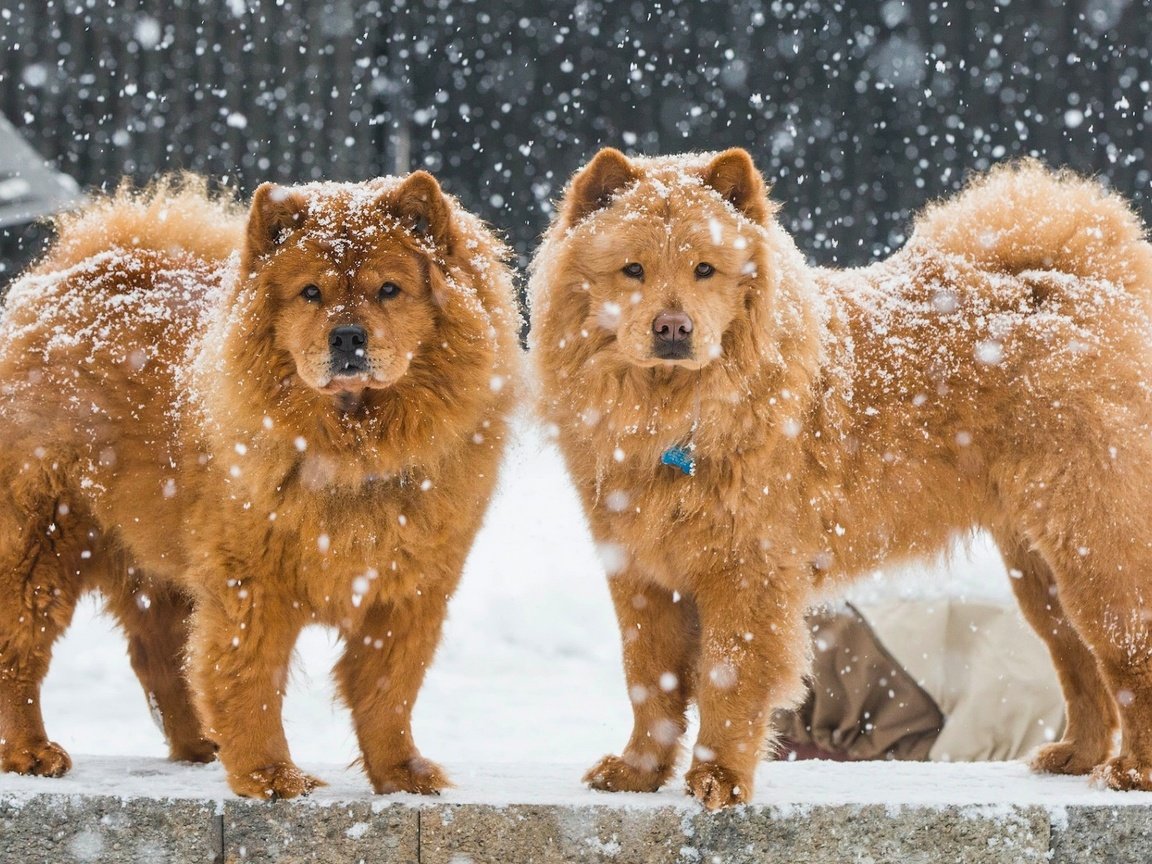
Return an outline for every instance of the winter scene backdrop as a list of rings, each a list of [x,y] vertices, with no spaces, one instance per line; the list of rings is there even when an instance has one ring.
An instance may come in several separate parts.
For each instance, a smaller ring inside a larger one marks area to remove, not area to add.
[[[356,179],[426,167],[467,206],[506,233],[523,268],[569,175],[602,145],[640,154],[746,146],[773,186],[785,223],[814,262],[862,264],[901,245],[911,212],[997,161],[1028,154],[1097,175],[1152,217],[1152,13],[1148,0],[946,0],[862,3],[801,0],[506,2],[331,0],[327,2],[0,0],[0,110],[45,159],[85,189],[109,188],[125,174],[141,182],[167,170],[192,169],[246,196],[260,180]],[[435,665],[416,707],[419,746],[464,781],[470,764],[563,763],[555,782],[575,791],[581,768],[623,744],[630,727],[617,630],[597,552],[555,447],[533,419],[521,417],[496,498],[469,561]],[[85,756],[163,756],[167,752],[124,655],[124,641],[91,598],[57,649],[43,704],[49,730],[83,767]],[[358,753],[346,712],[335,704],[328,673],[340,650],[332,633],[314,627],[301,639],[286,711],[289,741],[302,764],[348,765]],[[893,591],[1010,600],[1006,572],[993,546],[980,536],[960,539],[950,558],[892,575]],[[34,225],[12,225],[1,236],[5,281],[38,250],[45,233]]]

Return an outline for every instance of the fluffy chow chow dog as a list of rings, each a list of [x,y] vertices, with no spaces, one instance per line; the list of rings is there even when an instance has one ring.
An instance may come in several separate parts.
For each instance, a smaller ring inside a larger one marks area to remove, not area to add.
[[[690,699],[698,703],[701,727],[687,776],[688,792],[712,809],[749,800],[770,711],[800,694],[809,651],[802,613],[820,593],[881,564],[942,549],[954,534],[979,525],[998,538],[1022,610],[1050,648],[1067,697],[1065,737],[1040,749],[1033,764],[1045,772],[1098,773],[1114,788],[1152,789],[1152,434],[1152,249],[1131,209],[1089,181],[1027,163],[996,169],[955,198],[921,214],[907,247],[884,262],[845,272],[810,267],[776,220],[762,180],[745,151],[667,159],[630,159],[609,148],[576,175],[533,267],[533,355],[542,380],[541,407],[556,432],[609,568],[634,713],[635,729],[621,755],[606,757],[585,778],[605,790],[654,790],[670,778]],[[1124,731],[1118,755],[1111,750],[1118,723]]]
[[[46,737],[37,698],[53,641],[68,624],[78,594],[100,588],[130,636],[132,660],[178,759],[207,760],[218,750],[234,791],[254,797],[292,797],[318,784],[292,764],[280,717],[291,652],[300,628],[313,621],[336,626],[347,644],[335,673],[354,720],[366,771],[376,791],[435,792],[448,782],[438,766],[422,758],[411,737],[410,712],[438,640],[447,604],[493,488],[518,361],[518,314],[502,245],[422,171],[407,178],[257,189],[248,216],[208,196],[196,181],[168,182],[143,193],[120,192],[63,221],[59,242],[40,266],[10,291],[0,324],[0,585],[0,756],[4,770],[59,776],[69,768],[68,754]],[[180,674],[187,659],[191,687]]]

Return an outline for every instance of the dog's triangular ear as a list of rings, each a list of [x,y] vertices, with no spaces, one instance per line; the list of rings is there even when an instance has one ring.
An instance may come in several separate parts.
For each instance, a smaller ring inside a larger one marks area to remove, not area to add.
[[[705,184],[715,189],[721,196],[752,221],[763,224],[772,210],[768,201],[766,185],[748,152],[741,148],[731,148],[717,155],[704,170],[703,177]]]
[[[272,183],[263,183],[256,190],[253,196],[247,227],[247,259],[251,260],[269,253],[282,243],[291,232],[302,226],[307,217],[308,202],[304,195],[287,187]]]
[[[415,233],[429,238],[437,248],[447,253],[451,251],[452,215],[450,206],[437,180],[429,172],[418,170],[409,175],[388,197],[389,208],[401,221],[404,225]]]
[[[640,175],[627,157],[618,150],[609,147],[601,150],[573,179],[566,197],[564,206],[568,225],[574,225],[588,215],[607,206],[614,194],[637,179]]]

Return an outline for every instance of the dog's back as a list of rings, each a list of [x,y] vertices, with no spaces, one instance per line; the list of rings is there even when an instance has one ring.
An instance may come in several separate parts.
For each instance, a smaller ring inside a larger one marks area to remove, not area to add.
[[[180,251],[208,260],[221,260],[228,257],[237,247],[243,228],[244,210],[222,198],[210,196],[206,180],[191,173],[158,179],[143,190],[135,190],[127,183],[121,185],[113,194],[98,198],[79,209],[62,215],[55,220],[57,240],[44,259],[32,272],[41,273],[63,270],[112,249],[150,250],[169,254]]]
[[[65,497],[76,510],[90,497],[138,499],[134,509],[144,508],[147,499],[133,483],[106,483],[108,471],[130,478],[141,461],[166,462],[174,458],[175,407],[183,402],[181,374],[192,341],[203,328],[204,315],[225,271],[224,263],[239,241],[243,225],[234,206],[208,196],[202,180],[184,177],[162,180],[140,192],[124,187],[58,220],[59,239],[37,266],[11,287],[0,318],[0,482],[13,491],[13,524],[44,509],[40,498],[50,489]]]
[[[132,342],[147,353],[164,350],[183,337],[210,289],[219,282],[218,271],[240,242],[243,212],[224,200],[208,196],[205,181],[191,175],[165,178],[138,192],[126,186],[56,220],[57,239],[42,260],[10,288],[0,319],[0,381],[7,383],[6,393],[12,397],[15,382],[33,367],[50,376],[63,369],[89,368],[98,363],[96,357],[113,349],[133,354]],[[77,376],[62,372],[59,384],[67,389]]]
[[[105,354],[108,366],[139,366],[146,360],[177,359],[176,349],[191,336],[192,325],[212,288],[219,283],[222,265],[240,243],[243,213],[230,203],[209,196],[203,179],[187,175],[163,179],[138,192],[126,186],[56,220],[57,239],[42,260],[10,288],[0,319],[0,375],[8,408],[21,399],[19,381],[35,370],[32,383],[43,384],[42,376],[54,379],[60,397],[79,384],[78,370],[95,371]]]
[[[998,166],[969,185],[958,197],[932,205],[916,220],[909,247],[928,248],[963,257],[982,269],[1015,275],[1030,271],[1052,271],[1094,280],[1105,280],[1147,296],[1152,295],[1152,247],[1147,243],[1145,229],[1134,210],[1119,196],[1108,192],[1092,180],[1067,171],[1052,171],[1033,159]]]

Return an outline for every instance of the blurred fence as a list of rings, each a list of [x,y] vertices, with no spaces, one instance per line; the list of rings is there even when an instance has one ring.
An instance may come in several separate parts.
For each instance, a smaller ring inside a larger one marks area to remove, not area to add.
[[[462,2],[352,0],[256,2],[252,0],[0,0],[0,108],[44,155],[87,187],[113,184],[124,172],[142,181],[163,170],[188,168],[225,178],[246,194],[259,180],[351,179],[427,166],[469,206],[506,232],[524,261],[548,219],[550,203],[572,171],[603,144],[644,153],[745,146],[754,153],[802,246],[819,262],[860,263],[902,241],[909,212],[991,162],[1026,153],[1102,175],[1152,216],[1152,0],[1062,0],[807,2],[629,0]]]

